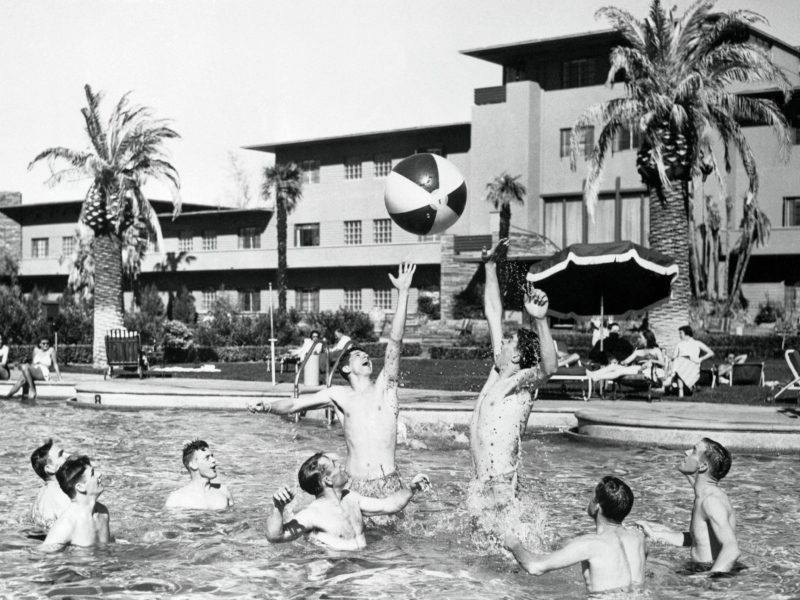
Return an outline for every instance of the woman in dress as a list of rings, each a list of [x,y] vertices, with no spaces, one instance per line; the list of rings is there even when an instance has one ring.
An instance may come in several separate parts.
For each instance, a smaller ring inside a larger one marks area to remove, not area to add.
[[[703,361],[713,356],[714,352],[705,344],[693,338],[693,329],[687,325],[679,328],[680,342],[675,346],[669,371],[664,382],[666,388],[674,384],[677,377],[687,388],[692,389],[700,378],[700,366]]]
[[[595,381],[601,381],[614,380],[622,376],[637,375],[641,374],[647,377],[655,377],[654,381],[664,377],[665,358],[657,343],[655,335],[649,330],[642,330],[639,334],[639,347],[621,362],[613,362],[607,366],[594,371],[587,370],[586,375],[589,380],[589,398]]]
[[[32,400],[36,399],[37,393],[34,381],[49,381],[51,368],[55,371],[60,382],[62,379],[54,348],[50,347],[50,342],[48,338],[42,338],[38,346],[34,348],[32,361],[30,365],[22,365],[21,369],[22,373],[6,397],[10,398],[21,388],[26,385],[28,386],[28,398]]]
[[[0,333],[0,380],[7,381],[10,377],[10,373],[8,365],[9,348],[5,343],[4,337]]]

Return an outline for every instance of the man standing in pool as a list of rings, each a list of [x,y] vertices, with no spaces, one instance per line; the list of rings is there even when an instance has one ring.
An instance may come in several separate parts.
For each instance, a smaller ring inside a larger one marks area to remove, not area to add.
[[[522,327],[510,338],[503,338],[502,319],[503,307],[497,273],[498,247],[508,245],[508,239],[502,239],[490,250],[481,252],[485,267],[484,311],[488,322],[494,359],[494,365],[478,398],[470,424],[470,444],[476,478],[470,488],[468,509],[482,529],[497,535],[508,529],[527,510],[515,503],[518,490],[518,471],[521,436],[525,429],[533,404],[531,390],[542,386],[557,369],[557,355],[547,321],[548,300],[546,294],[535,289],[529,281],[525,287],[524,309],[534,321],[534,331]],[[531,535],[525,534],[526,541],[532,541]]]
[[[649,521],[637,521],[647,537],[659,542],[675,546],[691,547],[691,557],[694,562],[709,565],[711,572],[731,572],[740,554],[736,533],[736,520],[731,502],[726,493],[719,487],[719,483],[727,474],[731,465],[731,454],[724,446],[708,438],[704,438],[688,451],[677,469],[686,476],[692,485],[695,493],[689,532],[672,531]]]
[[[31,512],[31,518],[34,524],[47,531],[70,504],[70,499],[62,490],[55,476],[59,469],[70,456],[64,449],[53,444],[54,440],[50,439],[32,453],[31,458],[32,467],[36,473],[44,482],[33,505]]]
[[[413,478],[409,487],[398,490],[384,498],[365,497],[344,487],[348,482],[348,476],[336,454],[316,453],[301,466],[297,477],[301,488],[316,498],[313,502],[284,524],[283,512],[287,505],[293,501],[295,494],[286,487],[279,488],[273,496],[273,504],[267,519],[267,538],[272,544],[292,541],[305,534],[310,534],[311,539],[334,550],[356,550],[366,547],[366,538],[364,532],[363,516],[393,515],[403,510],[418,491],[422,491],[431,485],[426,475],[418,474]]]
[[[106,507],[96,500],[104,490],[101,472],[91,465],[91,460],[87,455],[68,458],[58,471],[56,475],[60,487],[71,500],[70,504],[53,525],[43,543],[41,550],[48,552],[56,551],[68,545],[87,547],[107,544],[110,540],[109,513]]]
[[[233,506],[234,502],[231,492],[225,485],[212,483],[217,476],[217,462],[205,441],[195,440],[187,443],[183,449],[183,463],[190,475],[191,481],[185,486],[172,492],[168,497],[165,507],[172,508],[206,510],[223,510]]]
[[[399,407],[397,393],[402,338],[404,333],[409,292],[416,265],[404,263],[399,266],[398,276],[388,275],[398,293],[398,301],[386,350],[384,367],[374,382],[371,378],[373,367],[369,355],[356,345],[350,346],[341,355],[339,371],[350,387],[333,386],[310,396],[248,406],[250,411],[286,415],[308,410],[332,407],[343,428],[347,448],[346,471],[351,480],[349,489],[365,495],[385,497],[403,487],[395,463],[395,456]]]

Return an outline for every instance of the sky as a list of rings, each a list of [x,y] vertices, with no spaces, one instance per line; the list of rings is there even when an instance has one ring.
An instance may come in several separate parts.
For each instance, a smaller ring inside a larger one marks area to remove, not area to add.
[[[470,121],[474,88],[501,85],[501,67],[459,54],[462,50],[605,29],[609,25],[593,15],[609,0],[339,0],[335,1],[273,0],[0,0],[0,191],[21,191],[25,203],[81,199],[91,183],[87,180],[52,188],[44,185],[50,170],[43,164],[29,171],[28,164],[43,149],[55,146],[84,149],[88,144],[80,109],[85,106],[84,84],[105,93],[105,115],[123,94],[130,91],[132,102],[152,107],[158,117],[171,119],[182,139],[168,142],[171,159],[181,175],[183,202],[228,206],[239,202],[231,156],[247,180],[252,196],[257,197],[263,168],[274,160],[272,155],[241,149],[250,145],[412,127]],[[718,10],[753,7],[770,21],[763,30],[799,47],[798,0],[718,0]],[[617,0],[612,4],[644,18],[649,0]],[[146,191],[151,198],[169,198],[167,188],[152,184]],[[680,14],[690,4],[689,0],[673,2]]]

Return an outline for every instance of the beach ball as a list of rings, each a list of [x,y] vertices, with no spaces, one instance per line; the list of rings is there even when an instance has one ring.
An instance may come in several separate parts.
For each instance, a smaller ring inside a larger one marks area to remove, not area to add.
[[[440,156],[429,153],[419,153],[411,156],[399,162],[388,176],[384,194],[386,209],[393,221],[404,230],[416,235],[432,235],[440,233],[452,226],[459,218],[463,212],[466,204],[467,194],[466,184],[462,175],[453,164]]]

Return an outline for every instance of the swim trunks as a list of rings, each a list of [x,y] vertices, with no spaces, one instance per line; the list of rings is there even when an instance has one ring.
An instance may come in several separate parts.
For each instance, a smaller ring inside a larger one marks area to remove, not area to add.
[[[385,498],[397,491],[406,487],[403,483],[398,470],[396,470],[390,474],[376,479],[366,480],[355,478],[351,478],[346,487],[346,488],[362,496],[376,498]],[[403,518],[403,511],[392,515],[385,515],[370,517],[365,517],[364,521],[366,525],[376,527],[397,526]]]

